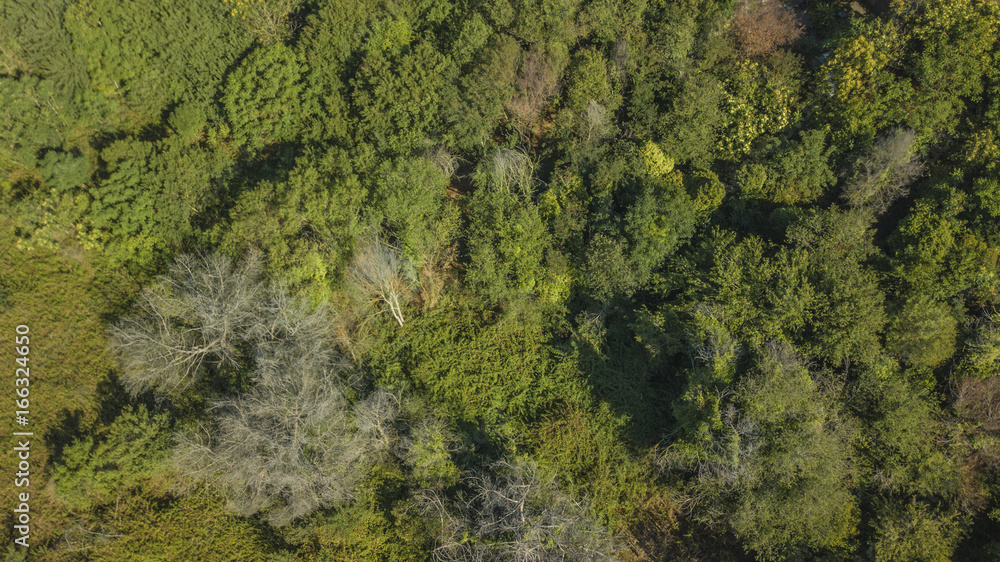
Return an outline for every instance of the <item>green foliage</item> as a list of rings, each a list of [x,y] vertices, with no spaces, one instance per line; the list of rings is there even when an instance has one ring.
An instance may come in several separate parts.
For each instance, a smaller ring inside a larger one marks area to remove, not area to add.
[[[28,3],[5,1],[0,6],[0,30],[5,38],[4,60],[5,74],[15,76],[21,73],[44,77],[50,82],[62,100],[76,100],[89,85],[86,58],[74,49],[73,39],[68,30],[66,14],[72,3],[66,0],[46,1]]]
[[[784,249],[776,254],[762,239],[753,237],[737,242],[732,232],[717,231],[700,245],[697,261],[684,265],[697,270],[697,277],[690,280],[690,296],[683,301],[684,305],[693,307],[695,346],[704,346],[705,338],[701,322],[709,322],[717,327],[712,330],[724,330],[733,334],[729,337],[759,347],[772,340],[797,341],[812,323],[822,301],[810,277],[810,255],[802,249]]]
[[[521,190],[528,189],[531,181],[530,169],[521,170],[525,165],[517,154],[498,153],[494,158],[494,164],[488,172],[487,184],[479,188],[469,202],[471,221],[469,237],[470,266],[466,275],[470,284],[480,290],[489,302],[496,303],[512,302],[529,295],[546,296],[551,294],[546,285],[551,283],[545,262],[550,243],[537,207]]]
[[[652,271],[658,269],[669,254],[684,240],[692,234],[697,208],[685,189],[680,172],[676,170],[661,177],[652,176],[627,179],[622,194],[630,200],[619,225],[620,230],[628,244],[627,264],[634,274],[638,283],[644,283]]]
[[[26,167],[33,167],[37,164],[42,148],[60,148],[67,136],[69,126],[65,113],[65,100],[57,94],[51,81],[45,80],[30,76],[25,76],[18,79],[5,76],[0,78],[0,105],[3,119],[0,128],[0,153],[4,160],[11,159]],[[0,169],[5,176],[10,173],[9,164],[4,163]]]
[[[482,46],[475,68],[458,77],[458,88],[453,92],[445,91],[441,109],[446,125],[443,135],[448,142],[457,148],[472,153],[480,153],[491,139],[498,125],[506,116],[505,107],[516,94],[515,85],[521,54],[521,48],[515,39],[506,35],[498,35]],[[542,92],[552,85],[541,81]]]
[[[665,113],[658,131],[656,131],[657,137],[662,139],[663,146],[681,162],[688,162],[699,167],[708,167],[717,144],[717,139],[726,121],[724,112],[721,107],[724,97],[724,88],[721,82],[712,75],[695,71],[678,84],[678,90],[669,109]]]
[[[331,287],[339,280],[339,274],[347,261],[365,191],[361,184],[350,153],[336,149],[326,151],[310,150],[296,160],[295,166],[284,179],[265,180],[241,193],[230,211],[229,222],[214,233],[223,249],[236,256],[255,248],[265,253],[269,270],[280,273],[292,289],[304,289],[317,299],[328,295]]]
[[[746,448],[759,447],[756,453],[750,453],[748,475],[741,477],[738,486],[740,493],[732,523],[736,532],[762,559],[782,559],[794,552],[806,549],[847,550],[856,531],[858,507],[850,488],[852,478],[851,461],[848,443],[852,432],[835,410],[828,407],[829,398],[823,395],[806,370],[797,364],[790,348],[770,346],[759,363],[760,374],[747,380],[740,404],[754,430],[760,441]],[[794,520],[787,519],[790,512],[796,515]]]
[[[146,268],[179,247],[197,232],[199,214],[208,211],[218,202],[215,184],[222,177],[230,162],[224,155],[201,145],[192,145],[180,137],[172,136],[156,142],[127,138],[113,142],[100,153],[105,164],[106,175],[99,185],[88,191],[92,200],[84,218],[86,223],[93,231],[89,235],[100,243],[113,263],[130,263],[133,267]]]
[[[778,203],[793,204],[813,201],[822,196],[824,188],[831,186],[835,181],[835,177],[828,165],[829,153],[826,142],[826,132],[822,130],[800,131],[800,142],[778,142],[774,150],[773,163],[768,170],[760,190],[764,197]]]
[[[972,327],[972,332],[966,341],[965,355],[961,364],[966,372],[980,378],[985,378],[995,375],[1000,365],[1000,332],[992,315],[977,320]]]
[[[386,350],[377,363],[383,384],[396,385],[409,381],[444,412],[455,419],[469,421],[483,420],[492,430],[515,436],[554,403],[558,396],[569,396],[574,399],[582,392],[577,375],[562,362],[560,354],[545,345],[545,332],[535,323],[520,325],[514,321],[499,321],[480,310],[460,305],[435,309],[410,321]]]
[[[857,385],[855,405],[868,420],[857,444],[870,485],[886,490],[920,495],[924,497],[949,496],[956,493],[959,481],[955,459],[937,447],[936,442],[941,427],[934,421],[939,412],[931,397],[902,378],[895,365],[890,362],[881,361],[863,371]]]
[[[837,124],[838,131],[846,138],[835,142],[870,141],[882,128],[902,121],[905,104],[913,95],[913,87],[908,80],[901,80],[894,71],[903,66],[901,44],[905,41],[898,21],[875,18],[855,18],[849,32],[835,42],[829,59],[815,76],[815,90],[826,98],[822,106],[828,120]]]
[[[81,509],[113,501],[115,497],[141,484],[162,471],[171,445],[170,426],[166,413],[151,415],[145,406],[135,408],[128,406],[108,428],[106,438],[97,444],[89,436],[68,446],[62,452],[59,463],[53,468],[52,477],[58,495],[70,508]]]
[[[911,210],[901,222],[893,240],[896,252],[893,261],[896,268],[896,274],[913,292],[926,294],[939,298],[948,298],[977,285],[992,286],[995,282],[996,251],[991,249],[969,229],[967,222],[960,215],[966,204],[967,196],[963,192],[938,185],[932,196],[918,199]]]
[[[568,70],[567,82],[566,103],[565,107],[574,113],[579,113],[585,110],[590,101],[594,101],[609,111],[614,111],[619,107],[620,102],[614,91],[605,58],[596,49],[585,49],[578,52]]]
[[[456,445],[456,438],[441,419],[425,418],[413,430],[412,440],[407,448],[405,460],[410,467],[419,486],[426,488],[447,488],[458,484],[460,472],[452,457],[452,452]]]
[[[738,170],[736,180],[743,197],[752,198],[765,198],[765,192],[764,187],[767,182],[768,176],[767,168],[760,164],[746,164]]]
[[[692,200],[696,215],[703,217],[711,214],[721,205],[726,193],[725,187],[716,174],[706,170],[697,170],[691,175],[687,177],[688,183],[687,188]]]
[[[123,560],[136,557],[151,560],[178,560],[193,557],[204,560],[221,558],[242,562],[262,562],[268,559],[268,555],[276,550],[271,538],[252,521],[226,513],[223,498],[203,492],[180,498],[150,494],[137,494],[124,497],[118,506],[119,520],[116,539],[95,543],[87,550],[90,556],[112,560]],[[192,525],[192,521],[199,521],[200,525]]]
[[[0,320],[30,326],[32,460],[33,556],[51,560],[103,559],[372,560],[581,556],[580,544],[604,554],[605,523],[636,559],[986,559],[996,549],[996,402],[1000,168],[1000,8],[991,0],[861,2],[867,14],[832,0],[810,3],[805,30],[779,2],[745,5],[727,0],[502,0],[474,1],[246,0],[115,3],[108,0],[0,1]],[[183,431],[175,468],[224,491],[237,516],[224,514],[222,500],[158,467],[174,423]],[[514,524],[498,520],[511,482],[541,486]],[[128,403],[128,390],[170,398],[171,420]],[[107,326],[125,364],[120,383],[107,351]],[[256,258],[248,269],[219,259],[219,252]],[[494,463],[503,456],[522,459],[510,471]],[[0,509],[15,500],[7,481]]]
[[[70,31],[74,48],[86,62],[91,88],[98,94],[112,100],[123,98],[126,106],[137,114],[133,118],[140,123],[159,121],[161,112],[173,103],[186,99],[205,104],[212,100],[222,82],[225,71],[249,45],[250,39],[237,21],[227,16],[225,7],[220,1],[209,6],[195,0],[161,1],[140,5],[99,0],[68,5],[63,25]]]
[[[231,133],[237,146],[245,147],[252,151],[258,150],[267,144],[287,140],[298,127],[296,121],[308,115],[308,109],[303,108],[301,75],[308,70],[298,56],[289,48],[280,43],[257,48],[228,76],[222,100],[230,126]]]
[[[536,0],[515,0],[501,2],[498,7],[508,4],[514,11],[505,17],[509,23],[511,32],[529,42],[571,44],[575,39],[576,30],[574,24],[581,3],[580,0],[558,0],[551,2]],[[507,27],[508,23],[501,23],[502,19],[496,22],[497,27]],[[503,12],[496,14],[503,18]]]
[[[358,46],[363,44],[364,35],[368,32],[369,19],[376,17],[377,12],[373,4],[361,1],[351,2],[319,2],[305,19],[305,25],[299,30],[295,48],[301,59],[309,63],[309,71],[304,77],[306,95],[317,102],[313,119],[300,123],[298,135],[314,141],[342,140],[348,137],[349,110],[348,101],[348,68],[354,65],[353,59]]]
[[[917,296],[906,302],[891,321],[887,336],[887,350],[899,355],[902,360],[908,364],[933,368],[940,365],[954,354],[957,334],[957,321],[951,309],[944,303],[935,302],[929,298]]]
[[[419,158],[403,158],[383,163],[377,172],[378,179],[374,191],[377,209],[384,218],[385,223],[394,231],[407,255],[414,262],[422,265],[432,263],[447,251],[447,247],[452,244],[457,234],[458,224],[457,210],[446,197],[446,190],[455,165],[452,156],[442,149]]]
[[[688,390],[675,405],[674,411],[684,433],[666,452],[664,463],[695,473],[694,493],[702,501],[714,506],[704,516],[725,519],[745,545],[761,559],[782,559],[820,550],[847,551],[856,532],[858,506],[850,488],[853,477],[849,444],[852,432],[850,425],[844,421],[787,344],[772,343],[758,352],[756,372],[744,374],[741,381],[734,380],[738,346],[707,317],[707,346],[698,353],[699,363],[690,372]]]
[[[628,294],[634,292],[640,283],[640,279],[636,272],[630,268],[626,258],[627,248],[623,243],[599,232],[589,243],[585,259],[586,265],[582,273],[582,280],[594,298],[604,301],[618,294]]]
[[[402,49],[397,53],[369,52],[352,85],[354,90],[351,105],[359,120],[355,138],[372,143],[381,151],[391,154],[404,154],[416,149],[430,147],[431,139],[440,128],[440,102],[448,87],[444,77],[453,71],[452,62],[426,42],[418,42],[412,46]]]
[[[404,561],[429,558],[430,536],[424,520],[406,500],[405,480],[399,468],[388,464],[377,466],[372,474],[359,488],[360,496],[359,501],[329,514],[314,517],[305,528],[314,538],[299,548],[298,554],[309,559]]]
[[[878,279],[874,271],[866,262],[874,252],[867,214],[855,212],[842,213],[834,210],[820,212],[789,229],[788,236],[792,243],[809,254],[809,278],[818,295],[817,310],[806,334],[805,344],[811,353],[836,363],[851,359],[870,360],[879,352],[880,347],[878,334],[885,324],[884,295],[878,286]]]
[[[201,106],[191,103],[185,103],[174,109],[169,118],[168,123],[172,130],[181,138],[193,143],[199,137],[206,125],[207,121],[207,115],[205,110]]]
[[[872,547],[874,559],[880,562],[911,560],[916,561],[944,561],[953,559],[955,549],[964,532],[962,526],[963,516],[955,510],[936,509],[924,503],[914,500],[908,503],[901,505],[888,502],[881,508],[882,514],[876,526],[877,537]]]
[[[84,183],[89,179],[89,162],[85,157],[69,153],[54,151],[49,151],[38,161],[38,169],[43,179],[45,185],[59,192],[66,192],[72,188]]]
[[[956,3],[937,0],[925,4],[916,9],[899,8],[909,25],[913,40],[916,44],[911,53],[906,66],[908,73],[920,86],[921,99],[910,118],[923,131],[955,128],[956,116],[969,101],[980,97],[984,88],[983,77],[991,73],[989,53],[994,52],[997,34],[1000,29],[1000,11],[995,3],[976,0],[964,0]]]
[[[721,106],[726,116],[727,127],[718,140],[723,154],[736,158],[747,155],[759,137],[774,135],[790,124],[797,95],[797,80],[793,77],[795,61],[789,61],[784,65],[773,69],[752,59],[740,63],[726,79]]]
[[[228,4],[235,4],[229,14],[234,18],[240,18],[246,30],[253,34],[260,43],[269,44],[285,40],[292,32],[290,20],[293,12],[300,7],[299,0],[222,0]]]
[[[640,506],[658,491],[652,477],[653,470],[647,459],[635,457],[625,439],[625,427],[627,420],[615,413],[607,403],[597,404],[585,404],[552,410],[533,430],[531,435],[541,467],[556,471],[566,479],[569,491],[578,496],[593,498],[594,509],[608,520],[612,529],[622,528],[634,519],[641,510]]]

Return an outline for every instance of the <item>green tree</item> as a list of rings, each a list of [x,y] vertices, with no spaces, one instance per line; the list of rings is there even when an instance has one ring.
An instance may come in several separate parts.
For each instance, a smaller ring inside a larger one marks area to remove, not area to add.
[[[447,189],[457,168],[457,159],[443,146],[415,158],[405,158],[384,162],[377,171],[377,178],[373,191],[375,207],[368,210],[369,218],[380,215],[385,224],[393,231],[408,258],[420,266],[433,265],[447,253],[457,237],[459,224],[458,210],[447,197]]]
[[[724,87],[716,77],[707,73],[695,71],[678,82],[672,104],[663,116],[657,138],[662,141],[664,147],[681,162],[688,162],[699,167],[707,168],[711,165],[718,138],[726,120],[722,107],[724,96]]]
[[[851,487],[853,478],[849,442],[851,435],[850,426],[830,404],[831,398],[823,394],[788,346],[771,345],[758,364],[759,374],[749,379],[739,402],[760,441],[746,448],[759,447],[756,458],[751,457],[747,474],[739,484],[740,494],[732,522],[735,531],[761,558],[780,559],[796,552],[806,552],[810,549],[847,550],[856,531],[858,508]]]
[[[366,61],[354,79],[351,106],[358,116],[355,138],[369,143],[388,154],[406,154],[415,149],[429,148],[441,129],[441,101],[451,86],[444,79],[455,71],[452,62],[435,49],[430,43],[421,41],[409,46],[408,42],[398,49],[372,51],[367,54]]]
[[[938,420],[940,410],[926,389],[905,379],[895,361],[880,358],[870,366],[862,370],[853,392],[852,402],[858,415],[864,422],[861,438],[857,443],[864,479],[871,488],[877,491],[931,498],[936,497],[954,497],[958,490],[960,480],[956,456],[938,446],[943,429]]]
[[[104,165],[104,178],[95,188],[80,191],[88,196],[90,203],[85,215],[79,219],[90,231],[89,236],[103,246],[112,264],[127,264],[136,269],[147,269],[158,259],[162,259],[199,233],[201,217],[212,214],[219,202],[219,185],[231,161],[223,154],[174,136],[155,142],[127,138],[113,142],[100,152]]]
[[[789,345],[772,342],[756,352],[755,368],[736,381],[739,347],[724,330],[707,317],[708,338],[698,354],[698,364],[692,369],[687,391],[674,406],[683,434],[668,450],[663,460],[668,467],[680,468],[694,475],[691,491],[707,506],[696,516],[708,523],[726,522],[749,549],[762,559],[783,559],[821,551],[846,553],[857,530],[858,506],[852,490],[854,475],[849,444],[853,430],[820,388]]]
[[[291,49],[279,43],[256,48],[227,78],[222,101],[235,143],[252,151],[258,150],[267,144],[290,139],[299,128],[299,121],[304,119],[309,107],[303,107],[302,92],[302,76],[308,68]]]
[[[958,322],[947,303],[936,302],[926,297],[916,296],[906,301],[891,320],[887,336],[887,350],[898,355],[907,364],[936,368],[954,355]]]
[[[955,549],[965,532],[962,525],[963,516],[955,510],[933,508],[924,503],[914,500],[902,505],[897,503],[887,502],[881,507],[881,517],[877,524],[877,537],[871,549],[875,560],[882,562],[910,560],[916,561],[941,562],[953,559]]]
[[[777,203],[788,204],[800,204],[814,201],[823,195],[824,189],[835,183],[835,176],[828,163],[830,153],[826,141],[826,132],[822,130],[800,131],[800,142],[772,141],[770,164],[765,166],[764,180],[760,182],[759,188],[755,189],[757,183],[744,181],[744,191],[747,196],[763,198]]]
[[[468,153],[479,154],[488,147],[498,126],[510,115],[516,121],[533,118],[554,93],[558,85],[558,74],[551,71],[558,70],[542,52],[524,55],[518,40],[508,34],[498,34],[489,22],[488,12],[502,5],[484,2],[476,13],[463,20],[461,34],[453,44],[450,54],[462,72],[453,78],[456,88],[444,90],[441,109],[444,122],[444,137],[449,145]]]
[[[547,279],[546,254],[550,247],[549,237],[537,207],[530,197],[534,179],[531,162],[526,154],[508,149],[501,149],[483,162],[478,179],[479,187],[469,202],[471,223],[468,242],[470,262],[466,277],[471,284],[481,290],[488,301],[495,303],[514,302],[526,295],[545,296]]]
[[[356,162],[364,159],[364,153],[359,155],[335,148],[324,150],[311,148],[298,158],[286,178],[263,180],[253,187],[242,192],[229,212],[229,221],[216,227],[212,234],[224,250],[236,256],[253,249],[264,251],[270,271],[279,271],[290,288],[307,290],[313,298],[322,299],[340,279],[340,274],[349,257],[349,251],[366,191],[361,183]]]
[[[914,291],[944,300],[973,287],[989,287],[995,284],[996,251],[976,236],[962,216],[968,197],[964,192],[946,185],[934,186],[929,196],[917,199],[910,211],[899,224],[897,231],[890,239],[895,251],[892,262],[895,267],[895,274],[904,286]]]
[[[54,466],[52,476],[57,495],[69,506],[79,509],[111,502],[115,497],[137,487],[146,480],[166,470],[166,463],[171,445],[170,424],[166,413],[150,414],[145,406],[133,407],[128,405],[108,428],[105,439],[97,443],[90,437],[83,438],[66,447],[63,451],[59,463]]]
[[[37,165],[42,148],[61,148],[68,131],[65,101],[54,90],[54,86],[50,81],[31,76],[25,76],[19,79],[6,76],[0,78],[0,99],[3,119],[0,128],[0,169],[5,177],[11,173],[15,162],[30,169]]]
[[[822,106],[828,121],[835,124],[834,142],[845,147],[856,141],[864,145],[871,141],[881,129],[904,121],[903,107],[914,96],[912,82],[900,79],[897,73],[904,66],[903,55],[906,40],[898,20],[875,18],[858,18],[853,21],[849,32],[835,42],[829,59],[815,76],[817,92],[822,92],[828,98]]]
[[[810,262],[808,277],[817,294],[816,311],[802,339],[804,346],[810,353],[834,363],[840,363],[854,359],[869,361],[878,354],[881,348],[879,335],[886,322],[884,307],[885,297],[878,285],[879,278],[867,261],[878,251],[873,247],[870,215],[860,212],[842,212],[832,209],[808,216],[788,230],[787,237],[794,246],[808,253]]]
[[[151,4],[135,5],[98,0],[90,3],[72,3],[67,8],[63,22],[71,35],[74,48],[86,62],[90,86],[98,95],[87,95],[88,106],[96,108],[110,103],[113,110],[123,101],[132,115],[114,115],[117,122],[125,121],[139,124],[158,123],[164,110],[174,103],[184,100],[194,100],[207,105],[214,100],[228,68],[236,62],[252,40],[236,19],[228,17],[226,7],[220,2],[209,5],[194,0],[156,1]]]

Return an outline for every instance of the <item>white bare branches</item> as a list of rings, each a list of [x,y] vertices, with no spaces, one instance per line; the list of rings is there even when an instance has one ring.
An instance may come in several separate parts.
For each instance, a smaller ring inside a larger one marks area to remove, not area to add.
[[[124,386],[134,395],[151,389],[161,396],[174,396],[184,391],[203,377],[207,367],[226,368],[237,365],[240,346],[245,343],[257,322],[258,305],[267,292],[261,278],[263,269],[260,255],[252,252],[240,265],[234,266],[229,258],[221,253],[202,258],[181,255],[169,270],[154,286],[143,291],[137,304],[137,311],[112,326],[110,336],[113,349],[118,352],[122,361]]]
[[[607,530],[590,516],[586,507],[560,490],[552,478],[542,476],[534,466],[526,462],[511,463],[502,461],[492,467],[492,474],[479,474],[466,479],[467,493],[450,502],[437,492],[424,492],[423,503],[439,515],[441,530],[433,556],[438,562],[479,561],[507,561],[534,562],[562,560],[611,560],[614,552],[613,542]]]
[[[478,180],[490,188],[505,194],[525,196],[529,194],[533,186],[534,180],[534,165],[525,151],[507,148],[501,148],[485,159],[480,167]]]
[[[922,166],[914,153],[916,137],[915,131],[908,129],[898,129],[881,138],[869,154],[859,159],[854,179],[844,188],[843,198],[853,207],[869,209],[873,214],[878,215],[886,211],[892,202],[906,194],[909,184],[921,174]]]
[[[310,307],[278,288],[264,285],[259,254],[252,254],[236,268],[225,255],[218,254],[202,258],[182,256],[156,285],[142,294],[137,311],[112,328],[112,341],[123,360],[125,385],[133,394],[152,389],[162,396],[174,397],[202,379],[210,369],[225,368],[243,377],[235,379],[241,386],[248,381],[253,385],[247,392],[213,400],[209,409],[211,424],[179,436],[174,458],[177,469],[192,481],[212,481],[227,495],[231,508],[243,515],[261,513],[274,525],[282,525],[322,508],[349,500],[371,465],[392,446],[398,400],[381,390],[355,400],[360,376],[352,364],[335,351],[329,312],[324,306]],[[236,390],[228,387],[211,389],[208,396]]]
[[[197,480],[213,480],[227,495],[231,508],[244,516],[262,512],[268,521],[279,526],[324,507],[348,501],[369,468],[393,442],[392,424],[399,406],[395,397],[380,390],[353,404],[346,394],[352,381],[353,365],[331,350],[326,310],[321,308],[311,310],[280,293],[271,300],[255,351],[256,365],[251,378],[254,384],[251,390],[236,397],[216,401],[211,408],[215,425],[202,433],[182,435],[174,458],[181,472]]]
[[[361,241],[347,272],[347,277],[350,282],[362,296],[375,306],[382,302],[399,326],[404,326],[403,306],[412,293],[410,282],[412,278],[411,265],[398,249],[388,244],[379,237],[375,236]]]
[[[231,508],[244,516],[262,512],[270,523],[279,526],[307,515],[317,509],[348,501],[370,467],[387,448],[388,437],[380,431],[395,415],[394,398],[380,391],[352,406],[328,373],[302,373],[291,369],[269,385],[260,385],[242,396],[216,403],[213,409],[218,421],[210,434],[184,435],[174,457],[180,470],[191,478],[211,480],[226,494]]]

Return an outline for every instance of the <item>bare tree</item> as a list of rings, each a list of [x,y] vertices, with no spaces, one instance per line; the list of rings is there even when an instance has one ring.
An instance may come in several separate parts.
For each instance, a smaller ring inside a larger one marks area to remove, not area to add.
[[[450,152],[445,145],[440,145],[424,150],[423,157],[429,161],[444,175],[448,178],[452,178],[458,169],[459,165],[459,158]]]
[[[393,401],[380,392],[355,405],[350,404],[327,373],[314,373],[311,377],[296,373],[257,387],[238,398],[217,402],[213,408],[217,421],[213,428],[181,436],[175,455],[177,468],[191,479],[211,481],[225,493],[232,509],[245,516],[262,512],[270,523],[279,526],[307,515],[317,509],[349,501],[369,468],[386,448],[387,436],[377,431],[395,414],[391,407]],[[379,416],[374,421],[366,416]]]
[[[491,155],[483,160],[480,167],[478,180],[488,187],[505,194],[527,195],[532,190],[534,166],[530,158],[524,151],[507,148],[500,148]]]
[[[525,54],[517,81],[517,94],[506,103],[505,107],[513,118],[514,125],[523,137],[527,137],[529,133],[537,129],[542,111],[547,103],[559,92],[559,71],[552,59],[537,49]]]
[[[552,477],[543,477],[534,466],[526,462],[511,463],[502,461],[492,467],[492,474],[478,474],[466,479],[468,493],[459,495],[456,500],[450,501],[439,492],[424,492],[420,500],[438,516],[440,524],[439,542],[433,554],[436,561],[508,561],[611,560],[615,551],[614,543],[606,528],[591,517],[587,507],[561,491]]]
[[[278,526],[321,508],[349,500],[370,466],[395,442],[393,424],[398,406],[395,396],[379,390],[358,401],[352,398],[360,388],[360,376],[352,363],[334,351],[331,315],[325,306],[312,307],[292,297],[280,287],[268,287],[263,283],[260,256],[254,252],[238,267],[220,253],[206,257],[180,256],[167,274],[140,297],[139,310],[112,328],[113,345],[122,357],[127,388],[135,394],[150,388],[163,395],[173,396],[194,384],[211,365],[246,374],[252,386],[246,393],[213,401],[209,424],[178,436],[175,458],[177,469],[192,481],[211,481],[225,492],[233,509],[244,515],[259,513]]]
[[[297,0],[222,0],[226,3],[235,5],[230,12],[233,17],[238,17],[243,23],[246,29],[256,37],[259,42],[266,44],[272,44],[285,40],[294,31],[294,27],[291,16],[298,9],[301,2]]]
[[[737,47],[742,54],[747,57],[765,56],[774,52],[778,47],[790,44],[803,34],[803,27],[793,12],[788,9],[778,0],[768,0],[758,1],[750,0],[742,3],[735,13],[732,27]]]
[[[397,402],[394,396],[380,390],[353,404],[344,393],[354,366],[329,349],[325,310],[310,310],[281,297],[276,302],[265,342],[257,347],[256,369],[252,372],[253,388],[240,396],[216,401],[212,407],[214,425],[180,436],[174,459],[180,471],[195,480],[212,481],[226,493],[231,507],[243,516],[260,512],[274,525],[280,526],[320,508],[348,501],[369,467],[390,447],[393,437],[391,422],[396,416]]]
[[[914,152],[916,133],[911,129],[897,129],[882,137],[868,154],[858,160],[854,177],[846,186],[842,197],[852,207],[869,209],[875,215],[885,212],[893,201],[905,195],[909,184],[922,172],[922,166]]]
[[[208,368],[231,368],[237,366],[241,346],[247,342],[258,323],[259,306],[268,294],[262,279],[263,266],[260,255],[252,251],[240,265],[234,265],[225,254],[214,254],[203,258],[186,255],[179,256],[167,274],[161,277],[155,285],[143,291],[136,306],[137,311],[114,324],[110,331],[111,346],[120,356],[123,368],[123,382],[127,390],[134,395],[151,389],[161,396],[174,396],[185,390],[202,378]]]
[[[983,430],[1000,433],[1000,376],[993,376],[986,378],[964,377],[955,384],[955,409],[962,417],[973,421],[979,424]]]
[[[379,237],[375,236],[360,242],[347,273],[348,279],[361,295],[375,305],[380,302],[386,306],[392,316],[400,326],[404,326],[403,305],[411,294],[412,267],[398,249],[388,244]]]
[[[586,137],[588,142],[594,139],[602,139],[608,137],[612,129],[608,110],[602,105],[594,100],[590,100],[582,117],[583,130],[586,132]]]

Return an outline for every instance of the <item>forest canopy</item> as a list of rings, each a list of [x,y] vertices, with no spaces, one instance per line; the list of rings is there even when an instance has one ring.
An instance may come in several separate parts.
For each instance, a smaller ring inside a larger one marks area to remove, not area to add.
[[[0,479],[4,551],[10,560],[482,561],[493,560],[1000,560],[1000,4],[995,0],[335,0],[0,0],[0,327],[13,339],[27,325],[31,344],[3,346],[4,365],[30,367],[31,547],[16,546],[14,478]],[[18,455],[2,452],[5,474],[14,474]]]

